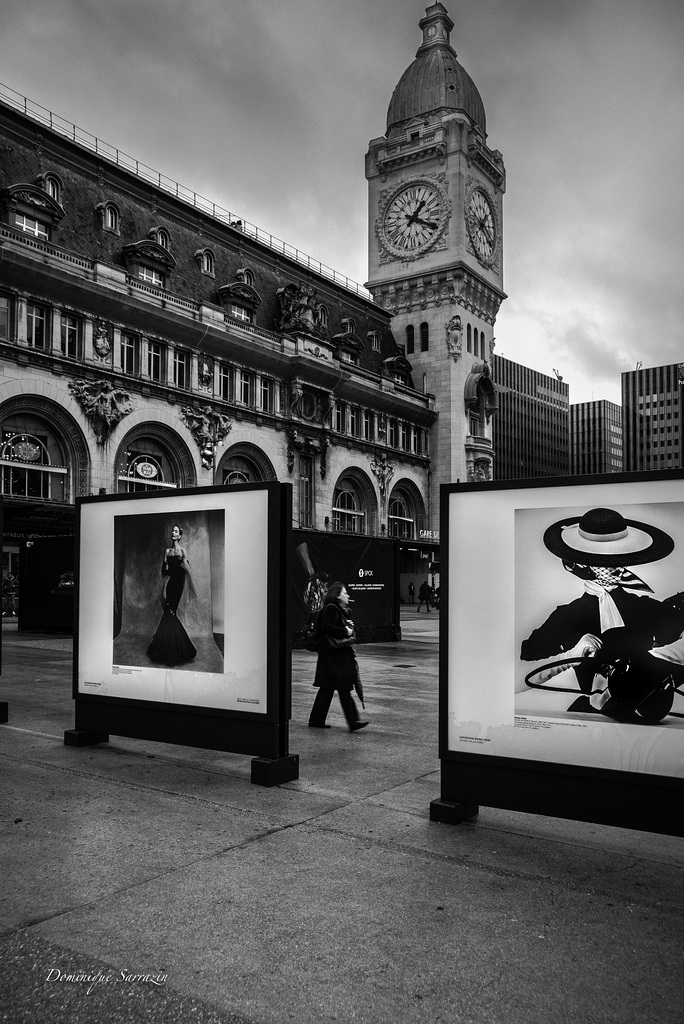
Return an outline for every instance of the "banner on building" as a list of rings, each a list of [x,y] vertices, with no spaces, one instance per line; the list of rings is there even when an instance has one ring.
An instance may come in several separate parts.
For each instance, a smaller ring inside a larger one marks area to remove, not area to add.
[[[358,637],[361,642],[397,639],[400,634],[397,579],[398,568],[396,545],[391,541],[362,537],[302,531],[293,531],[291,558],[292,627],[295,645],[311,616],[320,608],[328,586],[337,581],[344,583],[352,601],[352,614]]]

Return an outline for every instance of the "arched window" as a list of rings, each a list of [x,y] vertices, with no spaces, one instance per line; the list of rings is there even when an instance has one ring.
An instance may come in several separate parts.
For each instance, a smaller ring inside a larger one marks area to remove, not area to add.
[[[156,240],[158,244],[168,251],[170,250],[170,236],[167,230],[163,228],[158,228],[156,231]]]
[[[45,421],[30,415],[13,415],[4,420],[1,427],[0,464],[3,494],[26,498],[62,502],[69,501],[69,470],[65,451],[57,435]]]
[[[420,326],[420,339],[421,351],[427,351],[429,347],[429,326],[427,322],[422,322]]]
[[[177,469],[165,448],[154,439],[142,435],[129,442],[118,467],[118,493],[130,493],[162,489],[175,489],[179,486]]]
[[[333,508],[333,527],[334,531],[363,534],[366,532],[365,525],[365,514],[362,508],[359,496],[352,482],[346,480],[334,491]]]
[[[257,467],[249,460],[243,457],[237,456],[227,460],[222,467],[222,484],[244,484],[257,482],[261,479]]]
[[[57,202],[61,204],[62,200],[62,184],[59,178],[53,174],[46,174],[44,180],[45,191]]]
[[[113,201],[106,201],[97,205],[96,210],[100,217],[103,230],[119,235],[120,231],[120,212],[118,207]]]
[[[413,325],[407,325],[406,330],[406,354],[414,354],[414,337],[415,333]]]
[[[318,309],[319,325],[323,329],[327,328],[328,324],[328,319],[329,315],[327,307],[323,304],[321,304]]]
[[[342,329],[345,334],[355,334],[356,330],[356,324],[353,318],[350,317],[342,319]]]
[[[389,536],[402,539],[410,539],[414,537],[414,518],[408,497],[401,491],[395,491],[388,507],[388,524]]]
[[[254,287],[254,274],[252,270],[248,268],[242,268],[236,272],[236,278],[249,287]]]
[[[203,251],[201,264],[203,273],[213,276],[215,272],[214,267],[215,267],[214,254],[208,249]]]
[[[245,442],[238,442],[227,449],[222,456],[216,472],[217,480],[224,484],[233,484],[252,483],[276,479],[276,473],[271,463],[265,454],[255,445]]]
[[[472,353],[472,329],[470,324],[467,324],[467,351]]]

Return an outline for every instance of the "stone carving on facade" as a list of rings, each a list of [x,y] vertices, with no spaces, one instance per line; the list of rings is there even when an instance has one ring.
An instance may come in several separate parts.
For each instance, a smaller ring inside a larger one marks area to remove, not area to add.
[[[180,412],[181,417],[192,434],[200,452],[203,469],[211,469],[214,464],[216,448],[222,445],[225,438],[232,428],[232,424],[228,416],[214,410],[209,404],[198,409],[188,406],[181,407]]]
[[[449,321],[446,326],[446,346],[450,356],[453,358],[454,362],[458,362],[462,354],[462,323],[460,315],[454,315]]]
[[[315,349],[309,348],[305,348],[305,351],[316,358],[321,359],[328,360],[328,354],[323,351],[318,345]]]
[[[377,426],[378,432],[378,438],[381,443],[386,442],[387,436],[387,415],[383,413],[378,416]]]
[[[384,453],[375,457],[370,463],[371,470],[377,478],[381,500],[384,506],[386,501],[388,485],[394,474],[395,468],[393,464],[388,461],[387,457]]]
[[[93,327],[93,347],[96,354],[99,358],[103,360],[107,359],[111,352],[112,347],[111,328],[105,323],[101,321],[95,321]]]
[[[288,472],[292,473],[294,468],[295,454],[299,453],[319,458],[320,474],[324,480],[327,472],[327,452],[330,442],[329,438],[325,436],[315,439],[302,433],[296,427],[291,427],[288,432],[287,439],[287,462]]]
[[[80,406],[86,417],[90,421],[97,438],[97,443],[102,446],[106,445],[113,430],[123,418],[134,410],[129,393],[106,380],[90,381],[76,380],[69,383],[69,389]]]
[[[276,319],[276,329],[285,333],[300,333],[323,336],[324,330],[321,320],[321,304],[316,301],[317,290],[309,285],[296,285],[291,283],[277,290],[276,294],[279,304],[279,315]]]
[[[211,387],[213,379],[213,368],[211,360],[206,356],[202,355],[199,357],[198,368],[198,381],[201,388],[208,391]]]
[[[290,386],[290,414],[295,417],[299,417],[301,416],[304,393],[303,387],[299,381],[293,381]]]
[[[478,458],[468,465],[467,472],[467,476],[468,482],[485,482],[491,480],[491,461],[486,458]]]

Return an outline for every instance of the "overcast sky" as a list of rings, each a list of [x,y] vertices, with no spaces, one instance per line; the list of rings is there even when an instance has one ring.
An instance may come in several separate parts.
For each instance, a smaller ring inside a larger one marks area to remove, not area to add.
[[[680,180],[684,172],[684,3],[680,0],[444,0],[455,26],[451,44],[481,93],[487,113],[488,145],[502,152],[508,173],[504,206],[504,301],[495,328],[498,353],[549,374],[556,369],[569,384],[571,402],[602,398],[620,402],[620,373],[636,367],[684,361],[684,205]],[[418,24],[428,4],[419,0],[1,0],[0,82],[363,285],[367,278],[367,189],[363,164],[369,141],[385,133],[387,107],[394,87],[422,41]]]

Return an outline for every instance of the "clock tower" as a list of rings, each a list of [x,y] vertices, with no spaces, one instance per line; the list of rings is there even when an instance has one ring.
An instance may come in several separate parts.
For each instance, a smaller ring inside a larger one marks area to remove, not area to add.
[[[502,238],[505,171],[501,154],[487,145],[485,110],[477,88],[458,60],[449,38],[454,25],[442,3],[433,3],[419,24],[424,37],[413,61],[401,77],[388,106],[386,135],[371,141],[365,163],[369,187],[369,288],[378,304],[393,314],[392,330],[413,368],[414,385],[435,395],[439,417],[430,439],[433,529],[439,529],[438,502],[440,483],[493,478],[492,419],[498,404],[489,370],[495,319],[503,298]]]

